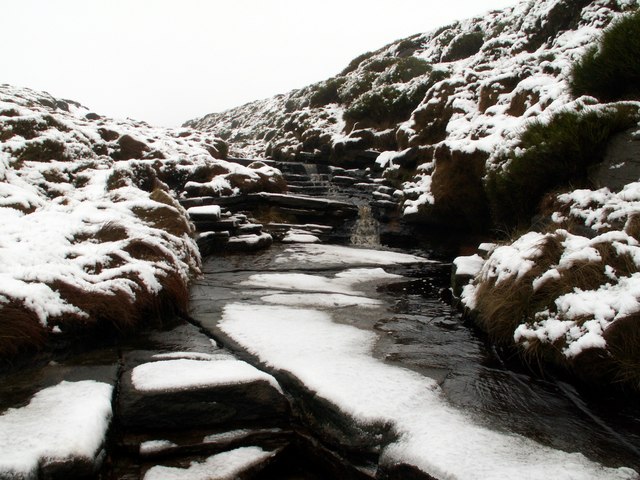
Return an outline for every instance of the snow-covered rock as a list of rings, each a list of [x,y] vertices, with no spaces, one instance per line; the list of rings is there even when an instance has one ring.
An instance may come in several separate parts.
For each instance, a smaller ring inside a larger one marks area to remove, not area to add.
[[[188,282],[199,271],[200,256],[193,237],[195,232],[186,212],[177,201],[190,181],[226,183],[230,188],[220,190],[219,195],[261,190],[282,180],[279,171],[263,164],[246,167],[215,158],[225,145],[217,137],[187,129],[154,128],[142,122],[109,119],[90,112],[79,104],[27,89],[0,85],[0,217],[3,227],[0,237],[0,308],[3,321],[0,339],[0,357],[10,356],[29,348],[37,348],[43,345],[47,336],[57,336],[96,326],[128,330],[143,322],[147,313],[186,309]]]
[[[17,408],[11,408],[0,415],[0,478],[39,478],[40,472],[46,476],[79,478],[95,475],[104,459],[104,449],[107,433],[113,413],[111,401],[113,392],[113,385],[92,380],[75,381],[64,381],[54,386],[42,389],[32,397],[27,405]]]
[[[483,228],[490,221],[483,183],[485,172],[500,166],[504,154],[517,146],[519,133],[536,118],[545,121],[556,112],[580,108],[580,99],[573,99],[569,92],[568,79],[573,64],[599,37],[604,29],[623,14],[639,7],[636,0],[546,0],[538,2],[524,1],[513,7],[459,22],[396,42],[357,58],[342,72],[331,79],[297,90],[185,123],[205,132],[217,132],[232,143],[238,153],[288,159],[312,156],[327,159],[338,165],[351,162],[360,167],[385,168],[385,176],[404,192],[403,212],[409,220],[453,226]]]

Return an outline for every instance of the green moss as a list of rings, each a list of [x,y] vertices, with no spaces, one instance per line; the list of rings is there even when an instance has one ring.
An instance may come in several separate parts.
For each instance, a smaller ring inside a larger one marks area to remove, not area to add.
[[[573,184],[585,183],[589,167],[601,161],[612,136],[637,124],[639,119],[637,107],[626,103],[600,109],[583,112],[567,111],[558,113],[546,124],[536,121],[530,124],[520,136],[518,152],[512,152],[502,160],[505,167],[489,174],[486,183],[486,189],[494,218],[497,224],[510,227],[523,226],[528,223],[536,211],[544,195],[556,189]]]
[[[450,45],[445,55],[443,56],[442,61],[449,62],[467,58],[476,53],[481,49],[484,43],[483,32],[470,32],[455,38]]]
[[[338,92],[340,103],[347,105],[351,104],[354,100],[364,93],[370,90],[377,76],[371,72],[365,72],[361,75],[355,76],[340,86]]]
[[[391,121],[397,117],[404,110],[403,105],[403,92],[395,87],[389,86],[386,86],[367,92],[360,96],[344,113],[344,119],[352,123],[363,121],[377,123],[381,123]]]
[[[370,62],[366,63],[363,67],[365,71],[370,72],[380,73],[386,70],[389,66],[393,65],[396,61],[396,59],[392,57],[384,57],[375,59]]]
[[[345,83],[346,79],[343,77],[334,77],[315,85],[315,89],[309,98],[309,103],[312,108],[316,108],[324,106],[331,103],[337,103],[340,101],[340,97],[338,93],[339,88]]]
[[[344,76],[353,71],[357,70],[361,63],[369,58],[373,55],[373,52],[367,52],[360,55],[352,60],[348,65],[340,74]]]
[[[405,83],[416,77],[424,75],[431,71],[432,68],[430,64],[424,60],[419,58],[410,56],[411,57],[400,58],[381,75],[380,78],[383,83]]]
[[[570,79],[570,88],[574,96],[588,95],[593,96],[603,101],[610,101],[625,98],[640,99],[640,10],[635,13],[624,17],[605,31],[598,45],[593,45],[573,67]]]

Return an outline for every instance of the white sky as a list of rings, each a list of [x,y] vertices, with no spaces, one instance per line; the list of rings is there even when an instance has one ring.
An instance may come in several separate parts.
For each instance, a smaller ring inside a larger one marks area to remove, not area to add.
[[[3,39],[0,60],[0,82],[47,91],[55,96],[78,101],[98,113],[116,117],[132,117],[157,125],[176,126],[189,119],[288,91],[334,76],[359,54],[376,49],[397,39],[428,31],[451,22],[515,4],[516,0],[266,0],[2,0],[0,11],[0,31]]]

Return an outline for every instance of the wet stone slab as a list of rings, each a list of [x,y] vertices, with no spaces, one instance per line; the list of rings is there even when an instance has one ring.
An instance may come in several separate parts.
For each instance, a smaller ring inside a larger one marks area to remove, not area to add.
[[[609,456],[617,448],[602,444],[604,437],[572,411],[571,401],[501,366],[494,355],[442,297],[442,290],[449,282],[451,265],[400,256],[395,252],[356,249],[330,245],[283,245],[253,257],[221,257],[205,262],[205,277],[192,290],[192,314],[203,328],[241,358],[273,374],[292,400],[294,418],[337,457],[349,460],[354,470],[376,478],[512,478],[517,471],[527,478],[546,478],[552,470],[557,478],[636,478],[629,455]],[[542,420],[554,411],[560,412],[559,429]],[[548,401],[554,408],[540,408]]]

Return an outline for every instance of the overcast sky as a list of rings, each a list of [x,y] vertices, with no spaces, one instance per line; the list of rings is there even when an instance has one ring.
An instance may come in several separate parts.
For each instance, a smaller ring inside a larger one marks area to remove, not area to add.
[[[0,31],[3,38],[0,63],[0,82],[47,91],[54,96],[76,100],[98,113],[116,117],[133,117],[156,125],[177,126],[189,119],[304,86],[335,75],[354,57],[415,33],[425,32],[451,22],[516,4],[517,0],[116,0],[3,0],[0,12]]]

